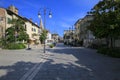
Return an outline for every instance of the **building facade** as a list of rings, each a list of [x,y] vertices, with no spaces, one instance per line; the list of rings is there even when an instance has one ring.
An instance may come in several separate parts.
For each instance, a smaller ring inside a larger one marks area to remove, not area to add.
[[[26,32],[29,36],[30,43],[35,43],[36,42],[40,43],[39,38],[40,34],[42,30],[39,26],[32,21],[32,19],[28,19],[19,15],[18,12],[19,11],[16,7],[12,5],[13,6],[8,7],[8,9],[2,8],[0,8],[0,37],[5,36],[5,30],[10,27],[11,27],[11,24],[7,23],[11,20],[14,19],[18,19],[19,18],[25,21],[25,25],[24,26],[26,30]]]
[[[78,19],[74,25],[75,27],[74,39],[75,43],[76,46],[80,46],[79,42],[81,41],[80,36],[80,28],[81,24],[80,26],[81,22],[82,19]]]
[[[56,44],[57,43],[59,42],[59,35],[54,33],[53,35],[52,33],[52,38]]]
[[[67,45],[74,45],[75,44],[74,41],[75,43],[74,36],[74,32],[76,31],[72,30],[64,30],[64,35],[63,40],[64,38],[64,43]]]
[[[75,27],[76,31],[75,32],[77,40],[79,43],[76,44],[81,44],[83,46],[87,47],[91,46],[92,43],[95,38],[90,30],[87,29],[88,26],[90,26],[90,21],[94,18],[90,15],[86,15],[84,18],[80,19],[75,23]]]
[[[47,34],[47,38],[46,41],[45,41],[47,45],[49,45],[53,44],[54,40],[52,39],[52,35],[48,30]]]

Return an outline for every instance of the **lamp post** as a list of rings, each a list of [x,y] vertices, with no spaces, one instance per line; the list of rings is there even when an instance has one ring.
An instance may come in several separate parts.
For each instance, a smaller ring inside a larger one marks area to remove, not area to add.
[[[46,16],[47,10],[49,10],[49,18],[52,18],[52,14],[50,10],[49,9],[50,8],[39,8],[44,11],[43,12],[44,18],[43,16],[44,20],[44,30],[46,30]],[[45,43],[46,39],[45,38],[44,43],[44,54],[45,52],[45,47],[46,41]],[[41,14],[39,10],[38,15],[38,17],[41,18]]]

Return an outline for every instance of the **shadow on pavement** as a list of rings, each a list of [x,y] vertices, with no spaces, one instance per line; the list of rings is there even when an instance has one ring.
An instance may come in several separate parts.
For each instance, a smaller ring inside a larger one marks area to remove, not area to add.
[[[75,56],[74,57],[78,60],[74,62],[77,64],[82,65],[81,68],[79,65],[79,67],[71,63],[67,64],[68,65],[60,64],[56,64],[55,66],[59,67],[62,67],[60,68],[67,70],[65,71],[69,70],[68,71],[70,76],[74,75],[73,74],[69,72],[70,70],[74,70],[73,71],[74,74],[74,71],[78,73],[80,75],[75,77],[79,77],[79,78],[75,79],[69,79],[71,80],[120,80],[120,59],[108,57],[109,56],[105,56],[101,54],[97,54],[96,51],[96,50],[84,48],[80,47],[82,48],[72,47],[64,47],[60,46],[59,48],[55,48],[51,50],[47,50],[50,52],[54,54],[63,54]],[[61,76],[60,79],[57,80],[70,80],[68,79],[61,79]],[[83,75],[84,78],[82,79],[82,77],[80,78],[80,76]],[[64,74],[64,70],[63,70],[63,74]],[[54,64],[53,66],[51,67],[54,67]],[[66,66],[66,68],[63,67]],[[68,60],[67,58],[66,60]],[[75,75],[77,75],[76,73]]]
[[[18,62],[13,65],[9,66],[0,66],[0,72],[1,72],[0,76],[0,80],[18,80],[30,69],[36,64],[38,63],[24,62],[20,61],[22,62]],[[2,74],[3,74],[3,75],[2,76]]]
[[[93,80],[92,77],[92,72],[86,68],[82,66],[81,67],[73,64],[72,63],[68,63],[66,64],[62,63],[54,64],[54,60],[47,58],[45,59],[48,60],[44,63],[40,70],[34,78],[33,80],[80,80],[78,79],[83,80],[87,80],[89,77],[89,80]],[[0,80],[20,80],[23,75],[31,69],[34,65],[38,64],[39,63],[25,62],[20,61],[22,62],[18,62],[13,65],[9,66],[0,66],[0,70],[6,71],[6,73],[4,75],[0,76]],[[25,80],[27,80],[26,78]]]
[[[85,67],[81,65],[82,66],[78,66],[71,63],[63,64],[65,63],[54,63],[54,60],[50,59],[47,59],[47,63],[46,61],[45,63],[39,72],[33,80],[89,80],[87,79],[92,80],[93,80],[93,76],[91,75],[93,75],[92,71],[91,71]]]
[[[117,64],[120,60],[118,60],[111,58],[100,55],[101,54],[96,54],[96,52],[97,51],[88,49],[80,48],[65,48],[65,49],[61,47],[61,49],[48,49],[46,50],[53,54],[48,58],[43,58],[47,60],[46,61],[42,66],[40,70],[37,74],[33,79],[34,80],[120,80],[120,75],[119,77],[120,71],[120,65],[118,64]],[[5,72],[5,74],[1,76],[0,75],[0,80],[20,80],[21,77],[27,72],[35,65],[39,63],[25,62],[21,62],[23,61],[19,62],[18,62],[13,65],[9,66],[0,66],[0,70],[6,71]],[[59,57],[55,57],[54,53],[55,54],[65,54],[74,56],[76,59],[76,61],[72,61],[72,59],[65,58]],[[59,62],[59,60],[61,60],[65,61],[69,60],[70,61],[63,63],[65,62]],[[57,59],[59,59],[57,63],[56,62]],[[116,67],[113,67],[114,66]]]

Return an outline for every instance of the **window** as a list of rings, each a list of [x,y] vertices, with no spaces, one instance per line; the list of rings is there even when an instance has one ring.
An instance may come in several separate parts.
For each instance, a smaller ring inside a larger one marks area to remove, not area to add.
[[[25,27],[25,32],[27,30],[26,25],[25,23],[24,29]]]
[[[32,28],[32,31],[36,32],[36,29],[34,28]]]
[[[33,31],[34,31],[33,27],[32,30]]]
[[[11,19],[9,18],[7,18],[7,23],[10,23]]]
[[[36,29],[34,27],[34,32],[36,32]]]

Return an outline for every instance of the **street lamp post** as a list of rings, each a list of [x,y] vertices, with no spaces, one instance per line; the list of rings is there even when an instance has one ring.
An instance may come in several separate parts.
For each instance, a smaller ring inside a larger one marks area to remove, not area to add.
[[[49,8],[40,8],[43,10],[44,20],[44,30],[46,30],[46,13],[48,9],[49,11]],[[52,14],[50,10],[49,12],[49,18],[53,17],[52,16]],[[46,41],[45,43],[46,39],[45,38],[44,43],[44,54],[45,52],[45,47]],[[41,15],[39,10],[38,15],[38,17],[41,18]]]

